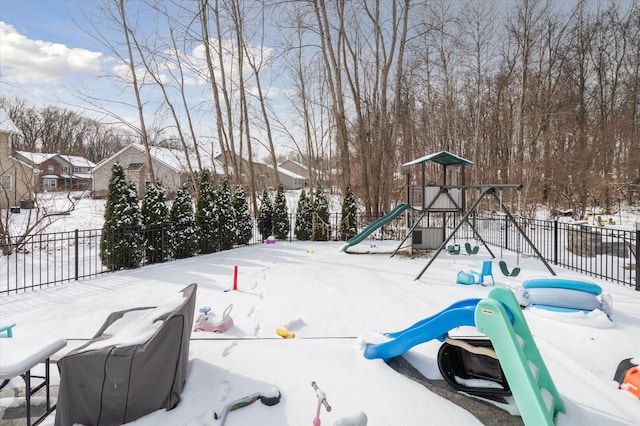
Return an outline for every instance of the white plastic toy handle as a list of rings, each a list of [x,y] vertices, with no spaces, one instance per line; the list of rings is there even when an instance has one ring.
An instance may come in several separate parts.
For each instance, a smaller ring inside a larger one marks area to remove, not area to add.
[[[233,306],[233,304],[229,304],[225,310],[224,309],[223,316],[223,320],[225,320],[229,318],[231,310],[232,310]]]
[[[331,412],[331,407],[328,402],[326,398],[326,394],[318,387],[315,381],[314,380],[311,384],[315,391],[318,399],[318,403],[324,405],[325,408],[327,412]]]

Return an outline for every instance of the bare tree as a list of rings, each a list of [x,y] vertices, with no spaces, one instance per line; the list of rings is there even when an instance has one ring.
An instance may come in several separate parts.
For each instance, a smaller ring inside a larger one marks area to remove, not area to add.
[[[151,183],[156,183],[150,149],[150,145],[146,128],[145,122],[143,105],[140,94],[141,89],[138,81],[134,59],[131,39],[135,39],[135,35],[133,30],[128,24],[124,0],[119,0],[118,6],[118,10],[125,39],[128,56],[127,63],[129,67],[130,76],[137,107],[138,114],[139,118],[140,134],[142,142],[145,148],[147,159],[147,166]]]
[[[339,158],[339,163],[343,188],[351,182],[351,173],[348,129],[343,88],[342,53],[342,47],[345,37],[345,30],[344,9],[346,4],[345,0],[337,0],[334,4],[336,17],[335,36],[332,31],[334,26],[330,25],[328,8],[324,0],[311,0],[316,19],[318,35],[320,39],[321,51],[325,66],[325,78],[328,86],[331,99],[332,116],[336,129],[335,135]]]
[[[265,134],[267,141],[268,154],[274,171],[274,177],[273,186],[277,188],[281,185],[278,169],[277,153],[276,152],[271,125],[271,120],[268,113],[267,103],[267,99],[263,90],[261,80],[261,71],[264,66],[267,65],[263,47],[265,38],[264,33],[265,30],[264,19],[265,6],[259,8],[261,17],[258,21],[258,25],[254,27],[260,29],[259,46],[257,49],[251,49],[248,45],[245,37],[242,38],[243,48],[247,63],[251,69],[256,86],[256,96],[259,106]]]

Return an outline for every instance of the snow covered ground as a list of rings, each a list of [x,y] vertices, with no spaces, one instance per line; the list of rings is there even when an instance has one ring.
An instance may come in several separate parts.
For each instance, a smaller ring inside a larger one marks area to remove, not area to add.
[[[457,271],[481,268],[482,261],[490,259],[483,247],[477,256],[441,254],[418,281],[414,279],[429,261],[425,257],[388,256],[398,242],[365,242],[351,249],[362,254],[343,253],[339,242],[276,242],[115,273],[32,292],[0,297],[1,323],[16,322],[13,334],[34,339],[63,336],[69,344],[56,358],[92,337],[110,312],[140,306],[161,305],[190,283],[198,283],[196,307],[210,306],[219,315],[230,305],[234,326],[225,333],[193,332],[191,338],[189,374],[180,404],[173,410],[154,412],[132,423],[138,426],[165,425],[220,425],[216,417],[228,403],[255,393],[281,392],[281,402],[271,407],[258,402],[228,414],[227,426],[257,424],[284,425],[311,425],[316,413],[317,396],[310,383],[315,382],[325,392],[332,411],[321,410],[322,424],[332,425],[340,420],[365,412],[369,425],[404,425],[481,424],[470,412],[392,369],[380,359],[366,359],[363,355],[364,343],[383,338],[381,333],[401,330],[465,298],[486,298],[492,287],[455,284]],[[631,357],[640,362],[640,293],[629,287],[592,279],[558,268],[555,273],[564,277],[585,278],[600,285],[613,299],[612,323],[600,313],[578,316],[526,309],[523,313],[546,365],[564,403],[565,411],[557,416],[556,425],[640,425],[640,400],[619,388],[612,379],[620,361]],[[429,379],[441,379],[436,356],[441,343],[435,339],[412,347],[403,357]],[[515,289],[526,279],[552,275],[536,259],[520,257],[521,274],[515,278],[502,276],[494,259],[494,275],[497,286]],[[282,339],[275,331],[283,327],[296,334],[294,339]],[[469,335],[476,330],[471,327],[452,328],[451,334]],[[19,403],[16,397],[0,398],[0,408]],[[238,267],[238,291],[225,291],[232,287],[234,266]],[[510,267],[516,264],[515,254],[503,254]],[[20,378],[12,380],[10,386],[21,386]],[[49,416],[44,424],[53,425],[54,415]]]

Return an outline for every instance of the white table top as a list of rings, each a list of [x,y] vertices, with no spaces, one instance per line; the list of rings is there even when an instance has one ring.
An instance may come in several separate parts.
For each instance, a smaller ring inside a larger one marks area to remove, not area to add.
[[[36,340],[32,338],[27,339],[13,336],[12,338],[0,338],[0,380],[13,378],[29,370],[38,364],[43,362],[57,352],[66,346],[66,340],[61,338],[55,338]]]

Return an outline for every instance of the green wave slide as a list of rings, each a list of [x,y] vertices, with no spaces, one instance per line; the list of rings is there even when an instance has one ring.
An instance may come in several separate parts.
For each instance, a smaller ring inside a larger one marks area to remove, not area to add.
[[[396,206],[393,210],[386,215],[378,219],[370,224],[359,233],[347,241],[345,245],[342,247],[342,251],[346,251],[348,247],[355,245],[363,241],[368,236],[377,229],[386,224],[394,219],[399,215],[406,210],[411,206],[405,203],[401,203]]]

